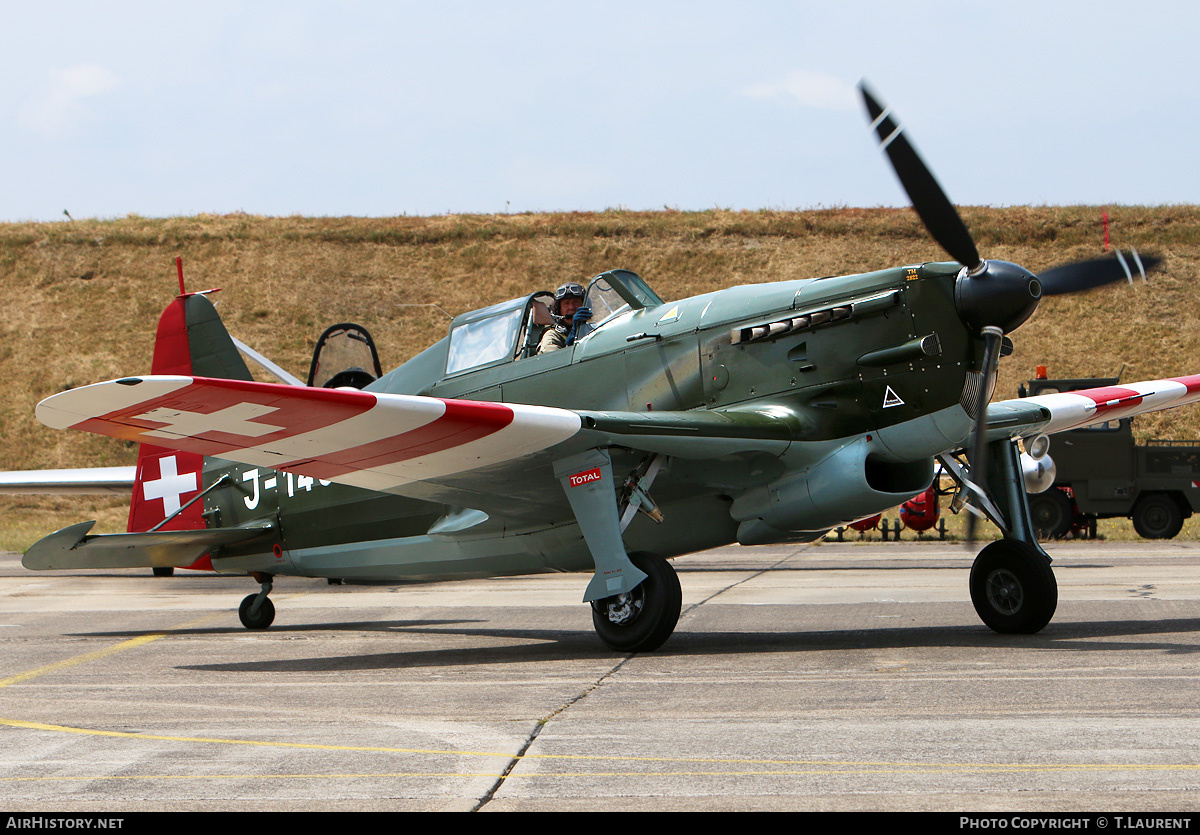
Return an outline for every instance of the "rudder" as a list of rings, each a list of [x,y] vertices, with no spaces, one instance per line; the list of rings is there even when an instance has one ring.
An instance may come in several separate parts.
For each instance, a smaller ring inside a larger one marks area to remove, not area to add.
[[[161,316],[158,326],[151,372],[156,375],[200,376],[251,381],[252,376],[211,302],[204,293],[184,293],[174,299]],[[202,489],[203,456],[141,443],[127,526],[129,532],[148,531],[176,512]],[[206,526],[201,502],[196,502],[168,521],[160,530],[203,530]],[[207,554],[188,568],[212,570]]]

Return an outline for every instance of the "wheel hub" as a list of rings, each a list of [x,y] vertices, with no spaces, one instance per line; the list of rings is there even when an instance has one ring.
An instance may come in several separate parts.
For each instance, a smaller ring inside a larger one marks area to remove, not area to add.
[[[602,611],[611,623],[618,626],[625,625],[636,619],[641,612],[645,602],[636,588],[633,592],[625,593],[608,598],[600,602],[603,607]]]
[[[989,573],[986,584],[986,594],[989,602],[997,612],[1007,615],[1014,615],[1020,610],[1023,603],[1023,590],[1020,581],[1015,574],[1006,569],[997,569]]]

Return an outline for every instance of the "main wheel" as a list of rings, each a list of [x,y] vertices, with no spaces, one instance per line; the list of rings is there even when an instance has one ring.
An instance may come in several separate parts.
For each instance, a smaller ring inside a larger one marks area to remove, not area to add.
[[[1171,496],[1161,493],[1146,494],[1137,502],[1132,513],[1132,519],[1135,530],[1141,537],[1149,539],[1169,539],[1175,537],[1182,528],[1183,515],[1179,506]]]
[[[250,609],[258,594],[249,594],[241,603],[239,607],[239,617],[243,625],[248,629],[255,629],[259,630],[266,629],[272,624],[275,616],[275,608],[270,598],[265,598],[254,617],[250,615]]]
[[[156,566],[151,568],[154,577],[171,577],[174,573],[174,568],[171,566]]]
[[[630,556],[631,563],[648,575],[646,579],[627,594],[622,594],[592,602],[593,625],[600,639],[612,649],[624,652],[647,652],[657,649],[670,637],[677,623],[681,609],[682,594],[677,575],[672,566],[664,559],[654,554],[636,553]]]
[[[1061,538],[1071,529],[1075,514],[1072,502],[1063,491],[1055,487],[1051,487],[1040,494],[1033,494],[1028,497],[1032,522],[1040,540]]]
[[[1058,597],[1056,580],[1047,560],[1034,546],[1015,540],[998,540],[985,547],[974,561],[969,582],[972,601],[981,620],[994,631],[1001,633],[1037,633],[1049,622],[1055,611]]]

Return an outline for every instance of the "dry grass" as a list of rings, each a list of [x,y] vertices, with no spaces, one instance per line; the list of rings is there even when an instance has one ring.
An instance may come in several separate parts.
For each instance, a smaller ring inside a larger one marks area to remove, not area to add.
[[[231,333],[302,377],[320,329],[338,320],[360,321],[377,337],[383,362],[393,367],[445,334],[448,319],[432,303],[454,314],[618,266],[638,271],[665,299],[680,298],[738,284],[847,273],[945,258],[910,210],[845,208],[811,211],[607,212],[386,218],[269,218],[241,215],[0,225],[0,469],[132,464],[135,450],[110,439],[45,429],[32,417],[35,404],[47,395],[78,385],[148,370],[158,313],[177,291],[173,258],[182,254],[189,289],[225,288],[216,298]],[[1149,284],[1048,301],[1015,336],[1016,353],[1003,364],[999,391],[1006,396],[1041,363],[1058,376],[1111,374],[1126,363],[1125,380],[1200,372],[1200,320],[1197,302],[1200,207],[1110,207],[1113,245],[1164,255],[1166,268]],[[1016,261],[1034,270],[1101,253],[1099,207],[969,208],[962,210],[985,256]],[[1200,409],[1184,409],[1140,419],[1139,433],[1159,437],[1200,437]]]
[[[63,497],[22,497],[2,496],[0,500],[0,510],[3,514],[3,522],[0,526],[0,551],[22,552],[35,542],[49,533],[81,521],[96,520],[97,524],[92,532],[123,532],[126,528],[129,504],[127,499],[120,497],[67,496]]]

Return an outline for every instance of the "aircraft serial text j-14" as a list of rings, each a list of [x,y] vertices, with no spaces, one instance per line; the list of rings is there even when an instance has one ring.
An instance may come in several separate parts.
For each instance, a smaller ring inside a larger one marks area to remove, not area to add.
[[[161,319],[152,373],[58,393],[37,406],[41,422],[138,441],[140,453],[129,534],[90,535],[88,522],[46,536],[24,555],[31,569],[192,565],[204,556],[216,572],[249,574],[262,585],[241,604],[240,618],[248,628],[266,628],[275,615],[268,593],[279,574],[361,580],[434,580],[563,571],[594,572],[584,594],[600,638],[617,651],[651,651],[671,636],[680,612],[681,590],[669,557],[720,545],[808,538],[899,504],[930,487],[938,460],[959,484],[959,497],[990,517],[1004,535],[981,550],[970,573],[971,598],[982,621],[999,632],[1037,632],[1051,619],[1057,603],[1056,579],[1032,529],[1025,493],[1027,476],[1049,487],[1046,434],[1200,400],[1200,376],[989,403],[998,358],[1012,348],[1006,336],[1030,317],[1043,295],[1081,291],[1128,276],[1123,258],[1077,262],[1035,275],[1013,263],[983,260],[958,214],[888,112],[863,88],[863,99],[889,159],[927,229],[953,259],[862,274],[739,287],[665,303],[634,273],[616,269],[597,276],[586,289],[593,326],[565,349],[537,354],[538,337],[551,321],[545,292],[459,315],[447,337],[382,377],[363,364],[329,384],[367,383],[362,390],[255,383],[205,295],[182,293]]]

